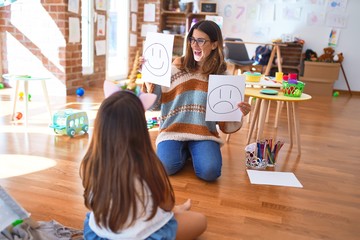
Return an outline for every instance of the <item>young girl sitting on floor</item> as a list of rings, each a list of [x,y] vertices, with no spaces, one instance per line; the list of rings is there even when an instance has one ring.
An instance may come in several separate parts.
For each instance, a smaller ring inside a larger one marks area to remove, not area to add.
[[[200,213],[189,211],[191,205],[190,200],[179,206],[174,206],[175,202],[174,192],[165,170],[153,149],[147,127],[144,105],[136,94],[127,90],[114,93],[104,100],[99,109],[95,120],[92,138],[88,149],[81,164],[80,173],[84,190],[84,198],[86,207],[91,211],[87,213],[84,225],[84,238],[88,240],[101,239],[194,239],[203,233],[207,226],[206,217]]]

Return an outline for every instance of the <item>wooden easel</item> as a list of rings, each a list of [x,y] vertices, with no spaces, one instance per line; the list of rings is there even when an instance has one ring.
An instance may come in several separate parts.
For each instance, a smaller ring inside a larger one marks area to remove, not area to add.
[[[282,72],[281,55],[280,46],[287,46],[286,44],[274,43],[270,45],[272,45],[273,46],[271,54],[265,71],[264,74],[266,76],[268,76],[270,73],[271,68],[276,54],[276,55],[278,59],[277,63],[278,67],[278,72]]]
[[[340,63],[341,70],[344,76],[345,81],[347,85],[348,90],[350,94],[351,96],[352,94],[352,92],[349,85],[346,74],[345,73],[342,63]]]

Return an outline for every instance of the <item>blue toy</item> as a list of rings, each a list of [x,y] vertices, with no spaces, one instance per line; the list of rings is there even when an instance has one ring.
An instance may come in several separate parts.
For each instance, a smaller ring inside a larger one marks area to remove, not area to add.
[[[78,133],[82,132],[86,133],[88,131],[89,125],[88,117],[86,113],[86,112],[78,110],[70,109],[64,109],[66,110],[59,111],[53,115],[53,121],[52,123],[49,127],[54,129],[54,132],[58,134],[67,135],[71,137],[73,137]]]
[[[83,88],[79,88],[76,90],[76,94],[81,97],[82,96],[84,95],[85,91]]]

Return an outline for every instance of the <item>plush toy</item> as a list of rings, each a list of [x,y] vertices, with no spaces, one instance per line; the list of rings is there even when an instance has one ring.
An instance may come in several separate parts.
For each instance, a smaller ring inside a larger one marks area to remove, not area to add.
[[[334,53],[334,49],[330,47],[326,47],[328,48],[324,48],[324,52],[318,59],[318,61],[323,62],[333,62]]]
[[[311,61],[317,61],[317,53],[310,49],[307,49],[305,53],[305,55],[304,60]]]
[[[333,61],[337,63],[342,63],[343,59],[344,61],[343,53],[341,52],[337,54],[333,57]]]

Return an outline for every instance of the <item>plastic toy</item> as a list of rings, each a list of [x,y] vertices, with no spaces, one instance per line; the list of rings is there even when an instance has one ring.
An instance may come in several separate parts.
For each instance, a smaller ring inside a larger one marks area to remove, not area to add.
[[[333,94],[333,97],[338,97],[339,96],[339,92],[337,91],[336,90]]]
[[[85,91],[83,88],[78,88],[76,91],[76,95],[80,96],[80,97],[84,95]]]
[[[24,93],[23,92],[19,92],[19,100],[22,101],[23,99]]]
[[[0,89],[4,89],[4,84],[2,83],[0,83]]]
[[[54,129],[54,132],[57,134],[67,135],[71,137],[74,137],[76,133],[77,134],[81,132],[87,133],[89,126],[88,117],[86,113],[86,112],[78,110],[71,109],[67,109],[60,111],[56,112],[53,116],[53,121],[51,125],[49,127]]]
[[[159,122],[158,118],[154,117],[150,119],[147,119],[147,128],[150,129],[154,128],[155,127],[159,127]]]
[[[23,114],[20,112],[17,112],[15,117],[18,121],[19,120],[23,117]]]
[[[19,94],[19,100],[22,101],[23,101],[24,93],[25,92],[19,92],[18,96]],[[28,101],[31,101],[31,96],[32,98],[31,94],[28,94]]]

